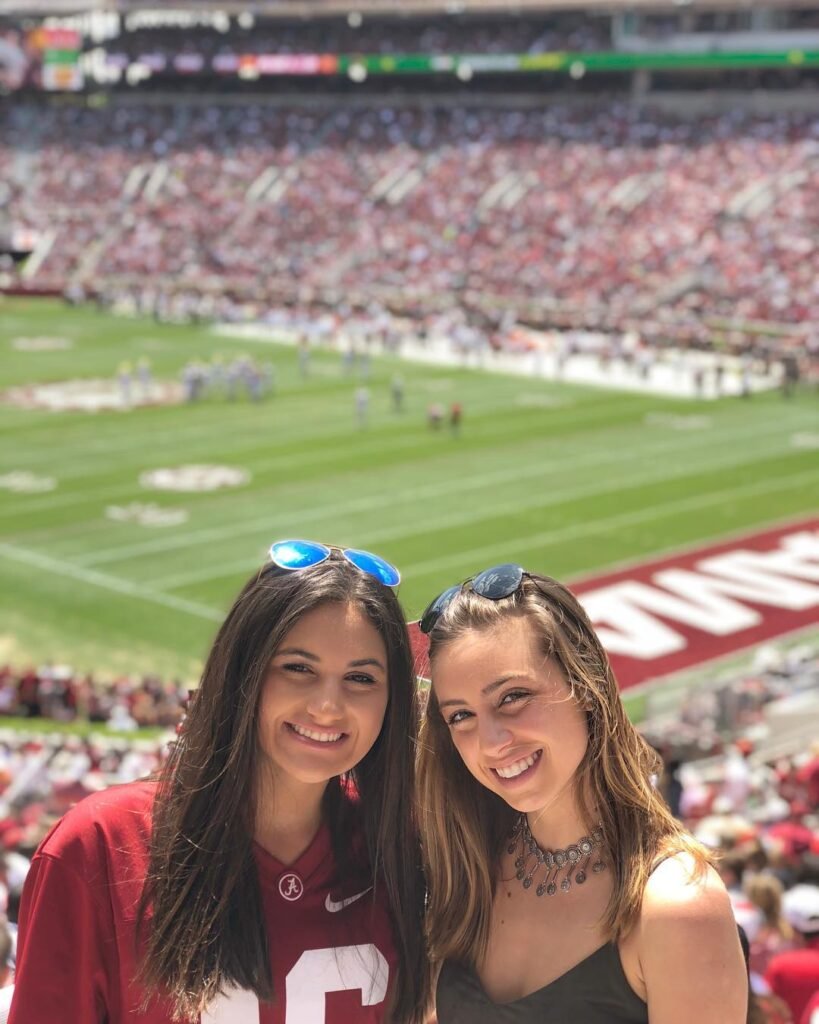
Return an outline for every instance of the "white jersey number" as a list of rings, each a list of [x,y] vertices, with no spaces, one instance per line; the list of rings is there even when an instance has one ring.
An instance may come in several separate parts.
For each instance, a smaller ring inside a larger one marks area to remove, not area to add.
[[[386,996],[389,972],[388,963],[375,945],[366,944],[305,951],[288,974],[285,982],[286,1010],[286,1024],[325,1024],[325,995],[330,992],[360,990],[362,1006],[371,1006],[380,1003]],[[218,997],[201,1018],[201,1024],[256,1024],[259,1020],[259,1001],[253,992],[233,989]]]

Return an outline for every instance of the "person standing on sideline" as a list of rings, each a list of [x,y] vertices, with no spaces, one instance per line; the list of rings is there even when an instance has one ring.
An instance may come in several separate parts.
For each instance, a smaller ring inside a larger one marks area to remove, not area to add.
[[[397,413],[402,413],[404,406],[404,382],[403,377],[397,373],[392,377],[391,384],[391,394],[393,411]]]
[[[361,386],[356,389],[355,396],[356,413],[359,429],[365,429],[368,424],[368,419],[370,399],[370,394],[369,389],[365,386]]]
[[[441,403],[433,402],[427,406],[427,421],[430,428],[436,431],[440,429],[444,414],[444,408]]]
[[[302,379],[307,379],[310,371],[310,356],[309,341],[306,335],[302,335],[299,339],[298,344],[298,363],[299,373]]]

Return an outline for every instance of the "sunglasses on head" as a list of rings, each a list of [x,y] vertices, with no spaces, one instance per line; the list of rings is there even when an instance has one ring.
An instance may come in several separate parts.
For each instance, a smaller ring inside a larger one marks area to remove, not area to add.
[[[279,568],[290,571],[297,571],[311,568],[324,562],[330,558],[332,552],[338,552],[348,562],[364,573],[374,578],[385,586],[393,588],[398,586],[401,578],[399,572],[395,567],[379,556],[363,550],[333,546],[313,541],[296,539],[273,542],[269,550],[270,560]]]
[[[419,620],[419,629],[425,634],[430,634],[437,622],[455,598],[463,589],[467,588],[482,597],[492,600],[500,600],[510,596],[518,591],[524,579],[531,576],[521,566],[513,563],[507,563],[486,569],[462,583],[449,587],[440,594],[429,604]]]

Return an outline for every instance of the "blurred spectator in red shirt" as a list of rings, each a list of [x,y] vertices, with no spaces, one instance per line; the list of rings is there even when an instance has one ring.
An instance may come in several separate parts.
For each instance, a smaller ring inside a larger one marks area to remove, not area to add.
[[[804,948],[779,953],[771,959],[764,977],[772,990],[788,1004],[795,1020],[800,1022],[807,1007],[819,988],[819,886],[809,885],[798,885],[786,893],[783,899],[784,914],[797,933],[801,935],[805,943]]]
[[[817,991],[807,1005],[799,1024],[819,1024],[819,991]]]

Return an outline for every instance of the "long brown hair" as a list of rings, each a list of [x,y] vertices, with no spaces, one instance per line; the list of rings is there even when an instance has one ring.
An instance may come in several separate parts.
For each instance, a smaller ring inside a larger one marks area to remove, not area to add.
[[[542,653],[558,663],[578,704],[586,710],[589,740],[573,781],[581,815],[588,829],[601,820],[613,867],[614,886],[601,924],[610,939],[626,934],[637,920],[646,883],[656,857],[680,851],[690,852],[699,871],[709,862],[707,852],[677,823],[651,782],[659,767],[658,756],[628,720],[608,658],[586,614],[569,590],[554,579],[527,573],[516,593],[495,602],[464,588],[448,606],[429,634],[433,684],[422,723],[418,771],[418,802],[428,885],[427,931],[431,957],[437,963],[449,958],[477,966],[486,951],[499,855],[518,813],[476,780],[462,762],[439,709],[434,688],[436,655],[446,646],[456,643],[467,631],[499,627],[512,616],[526,617],[540,637]]]
[[[426,1000],[426,972],[422,938],[423,888],[420,851],[412,810],[413,759],[418,717],[411,651],[401,607],[393,591],[340,559],[334,558],[308,570],[288,572],[269,564],[245,585],[216,635],[182,732],[161,775],[154,807],[149,869],[140,907],[140,932],[145,942],[140,977],[148,992],[169,998],[176,1020],[193,1019],[227,986],[252,990],[262,1002],[274,998],[269,952],[277,937],[266,929],[252,848],[257,770],[257,710],[268,666],[282,640],[304,614],[325,603],[356,603],[376,628],[386,645],[389,693],[383,726],[372,748],[345,780],[331,779],[324,794],[324,816],[330,827],[335,855],[341,871],[350,865],[353,829],[362,828],[372,883],[385,888],[400,962],[391,1000],[395,1021],[421,1022],[421,1002]],[[361,797],[354,809],[342,790],[351,784]]]

